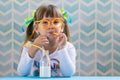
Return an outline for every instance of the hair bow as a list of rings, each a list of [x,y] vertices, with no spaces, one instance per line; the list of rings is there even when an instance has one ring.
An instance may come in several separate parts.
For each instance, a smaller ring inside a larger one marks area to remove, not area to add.
[[[24,33],[25,29],[24,27],[26,26],[27,28],[29,24],[33,21],[34,21],[34,19],[35,11],[32,11],[32,13],[31,17],[26,18],[24,23],[22,25],[22,30]]]
[[[72,15],[71,17],[70,13],[66,12],[64,8],[61,8],[62,15],[66,20],[67,22],[71,24],[72,22]]]

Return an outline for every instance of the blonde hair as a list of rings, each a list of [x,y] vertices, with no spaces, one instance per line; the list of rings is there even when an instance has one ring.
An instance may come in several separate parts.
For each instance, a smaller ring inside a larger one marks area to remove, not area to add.
[[[60,17],[64,19],[64,26],[65,24],[64,29],[63,33],[65,33],[67,37],[67,41],[70,41],[70,34],[67,22],[63,17],[61,12],[55,5],[49,4],[51,5],[41,5],[36,11],[34,17],[35,22],[36,20],[40,20],[44,18],[42,17]],[[24,43],[24,44],[28,41],[35,41],[33,40],[37,37],[37,33],[32,31],[34,30],[34,27],[33,26],[34,22],[34,21],[30,23],[27,28],[26,33],[26,37]]]

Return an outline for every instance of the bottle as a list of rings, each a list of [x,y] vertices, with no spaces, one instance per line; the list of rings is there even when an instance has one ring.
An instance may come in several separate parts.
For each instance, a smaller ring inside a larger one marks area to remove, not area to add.
[[[42,78],[47,78],[51,77],[51,72],[50,59],[48,55],[49,55],[49,51],[46,50],[46,52],[44,49],[43,53],[47,55],[45,55],[43,56],[40,61],[40,67],[39,71],[40,69],[39,73],[40,72],[39,76]]]

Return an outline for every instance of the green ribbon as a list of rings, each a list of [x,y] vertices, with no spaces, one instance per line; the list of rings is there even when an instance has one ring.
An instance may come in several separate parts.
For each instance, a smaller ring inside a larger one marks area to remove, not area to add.
[[[25,21],[25,25],[27,28],[29,24],[33,21],[34,21],[34,19],[35,11],[32,11],[32,13],[31,17],[26,18]]]
[[[67,22],[71,24],[72,23],[72,19],[71,15],[67,12],[66,12],[64,8],[61,8],[62,15],[66,20]]]
[[[35,11],[32,11],[32,13],[31,17],[26,18],[24,23],[22,25],[22,30],[24,33],[25,29],[25,25],[27,28],[29,24],[33,21],[34,21],[34,19]]]

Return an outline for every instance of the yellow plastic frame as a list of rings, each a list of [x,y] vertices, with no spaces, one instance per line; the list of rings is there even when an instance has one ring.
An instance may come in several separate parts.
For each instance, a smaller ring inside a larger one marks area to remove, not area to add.
[[[39,23],[39,24],[44,21],[47,21],[48,22],[48,27],[45,28],[41,28],[45,30],[48,30],[50,28],[50,26],[52,24],[55,28],[61,28],[63,24],[63,21],[65,21],[62,18],[54,18],[50,20],[44,19],[42,20],[35,21],[35,23]],[[59,27],[56,27],[53,22],[56,20],[60,20],[61,21],[61,25]],[[52,23],[50,24],[50,23]],[[40,25],[41,26],[41,25]]]

